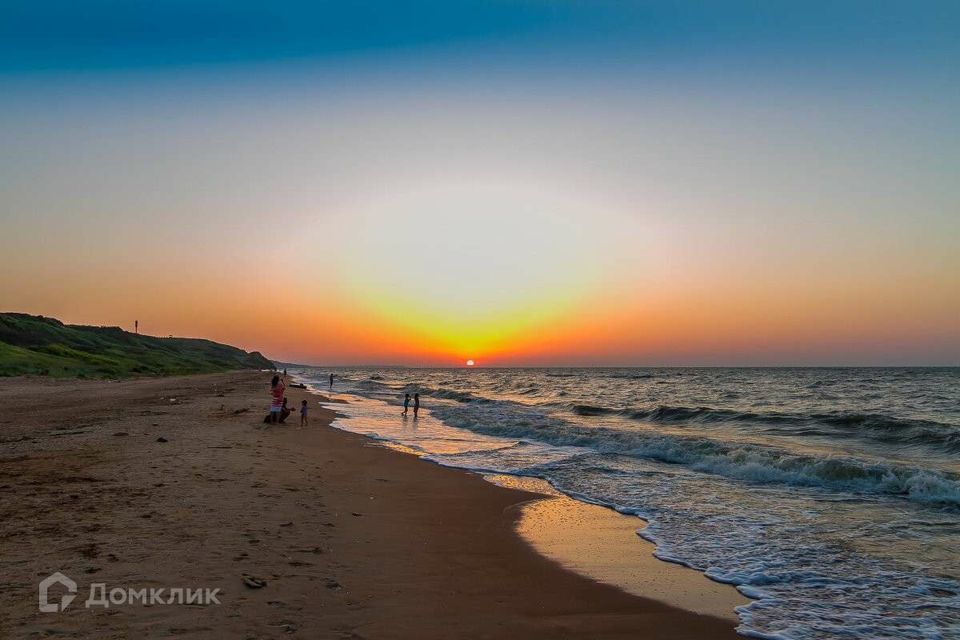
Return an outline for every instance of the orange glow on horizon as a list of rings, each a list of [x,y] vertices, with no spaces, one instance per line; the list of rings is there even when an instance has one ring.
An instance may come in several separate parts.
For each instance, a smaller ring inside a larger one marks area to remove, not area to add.
[[[311,364],[366,364],[463,367],[469,359],[486,367],[564,364],[721,364],[736,361],[768,363],[823,361],[839,353],[855,363],[881,347],[895,353],[937,354],[960,342],[955,298],[928,295],[935,282],[947,282],[950,274],[936,271],[869,280],[853,272],[837,278],[807,272],[804,279],[789,279],[781,268],[775,277],[693,278],[667,277],[583,293],[556,306],[500,316],[500,320],[474,325],[483,331],[471,335],[472,326],[439,322],[412,306],[373,306],[346,293],[344,282],[316,284],[309,275],[256,269],[243,277],[202,270],[188,283],[173,277],[149,282],[145,272],[132,274],[130,286],[114,277],[112,286],[126,288],[130,294],[58,298],[55,304],[41,299],[46,287],[34,276],[35,301],[16,310],[55,316],[67,322],[131,326],[139,318],[144,334],[204,337],[264,353],[273,359]],[[56,286],[69,282],[69,291],[84,292],[97,285],[90,272],[80,277],[67,273]],[[275,304],[265,303],[262,291],[270,291]],[[906,286],[910,281],[931,283],[925,286]]]

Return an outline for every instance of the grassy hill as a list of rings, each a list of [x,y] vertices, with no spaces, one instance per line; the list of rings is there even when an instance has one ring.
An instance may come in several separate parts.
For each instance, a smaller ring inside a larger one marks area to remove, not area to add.
[[[134,334],[115,327],[66,325],[56,319],[17,313],[0,313],[0,376],[31,374],[58,376],[99,377],[118,377],[134,375],[167,375],[212,372],[248,368],[272,368],[273,364],[258,352],[249,353],[238,348],[202,339],[178,338],[163,338]]]

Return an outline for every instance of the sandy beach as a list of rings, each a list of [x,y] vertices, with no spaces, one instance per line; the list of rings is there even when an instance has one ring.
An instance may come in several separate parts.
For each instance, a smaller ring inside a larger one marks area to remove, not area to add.
[[[711,582],[694,572],[650,558],[621,566],[622,544],[647,545],[631,533],[640,523],[604,509],[530,491],[531,486],[499,486],[473,474],[432,465],[329,426],[335,414],[319,406],[318,397],[293,388],[287,394],[295,407],[306,397],[311,403],[311,425],[300,430],[296,414],[280,427],[264,426],[268,374],[246,372],[197,376],[137,379],[119,382],[20,378],[0,379],[0,571],[0,637],[69,636],[111,638],[138,637],[483,638],[735,638],[732,605],[744,601],[732,588]],[[217,589],[219,603],[129,603],[85,607],[92,583],[111,589]],[[77,583],[77,598],[61,613],[38,612],[38,582],[58,570]]]

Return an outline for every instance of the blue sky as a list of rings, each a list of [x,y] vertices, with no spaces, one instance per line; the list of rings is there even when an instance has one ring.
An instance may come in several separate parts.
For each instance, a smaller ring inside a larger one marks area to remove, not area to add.
[[[610,62],[667,54],[689,58],[762,56],[766,59],[799,65],[862,65],[915,64],[945,70],[960,52],[957,35],[960,3],[925,0],[915,2],[842,0],[801,2],[745,0],[687,2],[532,0],[354,2],[250,0],[167,0],[159,3],[136,0],[5,0],[0,6],[0,67],[7,72],[54,70],[150,68],[200,64],[241,63],[418,53],[493,51],[513,54],[521,64],[524,55],[574,61],[585,55],[605,56]]]

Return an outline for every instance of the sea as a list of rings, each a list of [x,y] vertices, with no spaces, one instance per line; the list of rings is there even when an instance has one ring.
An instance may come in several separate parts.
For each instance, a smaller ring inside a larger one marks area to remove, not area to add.
[[[701,571],[714,580],[733,585],[753,602],[736,610],[741,635],[760,638],[809,639],[960,639],[960,368],[553,368],[519,369],[307,368],[290,372],[320,392],[329,392],[328,375],[334,373],[333,392],[348,399],[335,426],[368,436],[441,465],[482,472],[540,478],[575,499],[603,505],[648,521],[638,534],[656,545],[656,557]],[[401,416],[403,393],[420,393],[423,408],[419,420]]]

